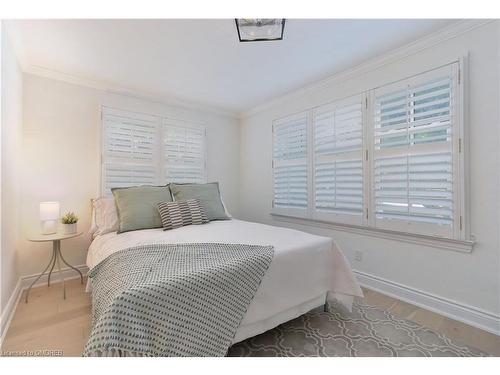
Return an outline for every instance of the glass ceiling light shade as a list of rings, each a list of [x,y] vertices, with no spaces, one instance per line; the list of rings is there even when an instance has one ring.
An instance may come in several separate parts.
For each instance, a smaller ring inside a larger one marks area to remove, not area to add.
[[[235,19],[238,35],[240,42],[265,41],[282,40],[284,31],[285,19]]]

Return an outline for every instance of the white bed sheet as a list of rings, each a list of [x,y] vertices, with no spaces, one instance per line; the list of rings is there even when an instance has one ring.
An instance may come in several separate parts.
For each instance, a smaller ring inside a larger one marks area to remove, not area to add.
[[[87,258],[87,264],[90,270],[114,252],[133,246],[160,243],[231,243],[259,245],[272,245],[274,249],[274,257],[266,274],[238,329],[234,342],[238,342],[263,332],[300,315],[315,307],[322,305],[327,297],[337,299],[348,306],[353,297],[363,295],[348,263],[341,251],[331,238],[318,236],[295,230],[232,219],[225,221],[214,221],[204,225],[193,225],[167,231],[160,229],[143,230],[117,234],[113,232],[96,237],[90,246]]]

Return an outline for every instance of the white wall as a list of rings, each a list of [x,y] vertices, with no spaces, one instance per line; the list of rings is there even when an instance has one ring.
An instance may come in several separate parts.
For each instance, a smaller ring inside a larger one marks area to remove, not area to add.
[[[86,232],[90,221],[90,199],[100,194],[100,128],[99,107],[103,105],[203,122],[207,125],[209,162],[208,169],[209,180],[220,180],[227,208],[238,217],[259,222],[282,225],[332,237],[339,243],[350,260],[354,269],[495,314],[500,314],[499,289],[500,266],[499,235],[500,139],[499,122],[500,30],[496,22],[482,27],[405,58],[350,79],[327,85],[287,99],[239,121],[220,115],[185,109],[28,74],[22,75],[9,45],[2,39],[2,203],[1,303],[3,307],[11,292],[18,277],[40,272],[48,261],[51,244],[30,243],[24,238],[39,231],[38,202],[45,200],[60,200],[63,211],[74,210],[81,218],[78,226]],[[363,91],[381,84],[429,69],[462,55],[465,50],[470,52],[470,95],[471,229],[478,242],[471,254],[461,253],[311,226],[278,222],[270,216],[272,196],[271,146],[271,127],[273,119]],[[81,238],[65,241],[62,246],[67,259],[75,265],[84,263],[90,238],[87,234]],[[354,262],[354,250],[363,250],[363,262]]]
[[[288,226],[314,233],[329,236],[337,241],[356,270],[498,315],[500,311],[500,292],[499,288],[500,262],[498,233],[499,219],[497,211],[499,206],[499,87],[498,22],[487,24],[410,56],[348,79],[305,91],[303,95],[292,95],[246,117],[241,121],[240,180],[241,216],[245,219],[265,223]],[[470,120],[467,124],[470,128],[471,198],[471,230],[478,241],[472,253],[462,253],[311,226],[279,222],[270,215],[273,190],[272,185],[271,155],[272,149],[272,120],[290,114],[324,103],[358,93],[385,83],[416,74],[449,62],[466,52],[470,51]],[[362,262],[355,262],[354,257],[355,250],[362,250],[364,255]]]
[[[16,285],[19,275],[17,268],[17,248],[19,229],[19,219],[20,195],[19,187],[21,162],[21,154],[22,118],[22,73],[6,31],[2,23],[1,42],[1,162],[1,249],[0,255],[1,261],[0,282],[1,286],[0,311],[3,317],[4,309]],[[2,319],[2,329],[6,322]]]
[[[156,102],[142,100],[127,96],[112,94],[105,91],[32,75],[24,74],[24,120],[22,153],[24,157],[21,188],[22,206],[21,245],[18,252],[20,275],[27,275],[40,272],[48,261],[52,244],[31,243],[24,239],[30,234],[39,232],[38,207],[39,201],[56,200],[61,202],[61,212],[72,210],[80,217],[78,228],[87,232],[90,222],[90,199],[100,195],[100,106],[105,105],[135,111],[161,115],[204,123],[207,127],[208,159],[208,181],[220,181],[224,200],[230,212],[238,213],[239,191],[238,179],[239,161],[239,127],[236,119],[214,114],[180,108]],[[87,233],[82,237],[62,242],[62,250],[67,260],[74,265],[84,264],[91,237]]]

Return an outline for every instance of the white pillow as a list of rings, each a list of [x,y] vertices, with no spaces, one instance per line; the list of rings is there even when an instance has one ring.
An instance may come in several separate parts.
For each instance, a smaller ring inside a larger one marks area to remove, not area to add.
[[[110,232],[114,232],[118,231],[119,227],[117,210],[114,197],[100,197],[102,198],[92,199],[92,222],[90,230],[94,238],[99,235],[102,235]]]

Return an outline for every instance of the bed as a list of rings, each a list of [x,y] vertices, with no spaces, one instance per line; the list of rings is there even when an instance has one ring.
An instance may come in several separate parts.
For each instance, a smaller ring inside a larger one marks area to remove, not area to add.
[[[90,246],[87,258],[87,266],[92,269],[112,254],[121,250],[136,246],[155,244],[218,243],[257,245],[270,245],[274,247],[274,257],[233,339],[233,344],[264,332],[301,315],[314,308],[324,305],[326,301],[336,300],[350,308],[353,298],[362,296],[362,292],[345,257],[334,241],[330,238],[318,236],[290,229],[232,219],[221,221],[213,221],[207,224],[187,226],[167,231],[160,229],[149,229],[118,234],[114,232],[97,236]]]

